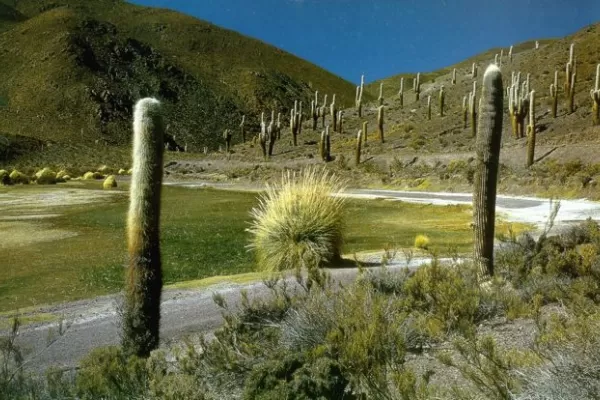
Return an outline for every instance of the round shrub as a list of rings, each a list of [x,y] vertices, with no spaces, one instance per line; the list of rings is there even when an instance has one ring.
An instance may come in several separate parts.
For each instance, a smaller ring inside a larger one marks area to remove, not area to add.
[[[346,199],[338,194],[344,189],[339,179],[323,170],[309,168],[297,174],[288,173],[283,175],[281,183],[273,186],[268,186],[266,191],[261,195],[259,205],[251,210],[252,222],[248,230],[252,235],[251,243],[248,247],[255,251],[259,268],[268,271],[278,271],[305,267],[320,266],[338,261],[341,257],[341,249],[343,242],[343,206]]]
[[[117,187],[117,183],[116,179],[114,175],[110,175],[104,180],[103,184],[103,188],[106,189],[110,189],[115,188]]]
[[[425,235],[420,234],[416,236],[414,246],[415,248],[420,249],[427,250],[429,246],[430,242],[430,239]]]
[[[85,180],[94,180],[103,179],[104,177],[101,173],[97,172],[89,172],[91,171],[84,173],[83,178]]]
[[[35,175],[37,184],[55,184],[56,182],[56,173],[49,169],[50,168],[45,168],[40,171],[38,171]]]
[[[8,171],[4,170],[0,170],[0,184],[4,185],[8,185],[12,183],[11,182]]]
[[[29,184],[30,180],[28,176],[24,174],[17,170],[13,170],[10,175],[9,177],[12,184]]]

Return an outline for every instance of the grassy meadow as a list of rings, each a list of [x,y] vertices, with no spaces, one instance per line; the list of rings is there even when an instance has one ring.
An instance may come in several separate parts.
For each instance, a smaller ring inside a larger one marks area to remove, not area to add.
[[[122,286],[126,253],[125,220],[128,204],[125,185],[120,186],[121,195],[92,204],[60,207],[52,210],[61,213],[58,217],[31,222],[51,235],[63,231],[70,232],[72,236],[43,242],[25,243],[4,250],[2,256],[3,272],[0,276],[0,312],[51,303],[87,298],[119,291]],[[162,212],[162,249],[164,281],[167,285],[214,277],[246,274],[255,270],[253,254],[246,249],[250,236],[245,230],[249,225],[251,208],[258,203],[257,193],[185,188],[166,186],[163,191]],[[346,222],[344,254],[394,247],[411,248],[417,234],[425,234],[431,239],[430,249],[441,254],[450,249],[460,252],[469,252],[471,244],[470,208],[465,206],[436,206],[381,200],[349,200],[345,206]],[[97,188],[99,181],[85,184],[76,183],[43,188],[48,193],[63,188]],[[2,188],[0,194],[13,191],[36,190],[35,186]]]

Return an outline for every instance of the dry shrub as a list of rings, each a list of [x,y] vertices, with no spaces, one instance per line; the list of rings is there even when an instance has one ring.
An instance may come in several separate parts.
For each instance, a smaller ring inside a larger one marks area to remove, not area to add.
[[[117,187],[117,183],[116,179],[114,175],[110,175],[104,180],[103,184],[103,188],[106,189],[110,189],[115,188]]]
[[[49,168],[45,168],[40,171],[38,171],[35,175],[37,184],[55,184],[56,182],[56,173],[49,169]]]

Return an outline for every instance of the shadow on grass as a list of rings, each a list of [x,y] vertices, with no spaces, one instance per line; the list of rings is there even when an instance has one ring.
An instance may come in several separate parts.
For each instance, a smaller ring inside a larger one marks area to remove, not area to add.
[[[360,264],[361,268],[379,267],[383,265],[379,262],[358,261],[354,259],[348,258],[342,258],[327,265],[326,268],[331,269],[337,269],[358,268]]]

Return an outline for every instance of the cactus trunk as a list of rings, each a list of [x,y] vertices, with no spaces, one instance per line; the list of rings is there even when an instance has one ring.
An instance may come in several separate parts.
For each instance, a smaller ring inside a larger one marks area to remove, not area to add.
[[[366,121],[363,122],[362,131],[362,136],[365,143],[367,142],[368,132],[368,122]]]
[[[146,358],[159,345],[160,302],[162,287],[162,272],[160,246],[160,206],[163,171],[164,123],[161,114],[161,104],[155,99],[147,98],[141,100],[136,104],[134,112],[133,157],[133,170],[130,189],[130,203],[127,221],[127,232],[129,259],[122,324],[122,344],[126,353]]]
[[[431,120],[431,96],[428,96],[427,101],[427,119],[430,120]]]
[[[379,106],[378,111],[378,131],[381,144],[385,142],[384,137],[384,106]]]
[[[355,164],[358,166],[360,163],[361,156],[362,138],[362,131],[359,130],[358,134],[357,135],[356,149],[355,156]]]
[[[494,247],[495,213],[499,162],[502,132],[503,110],[503,97],[504,93],[500,69],[496,65],[492,65],[487,68],[483,78],[482,99],[479,112],[479,134],[476,141],[476,168],[474,184],[473,205],[474,253],[474,261],[481,279],[494,274]]]
[[[531,90],[530,96],[529,107],[530,107],[529,114],[529,124],[527,128],[527,137],[528,141],[527,154],[527,167],[531,167],[534,163],[535,151],[536,134],[535,117],[535,91]]]

